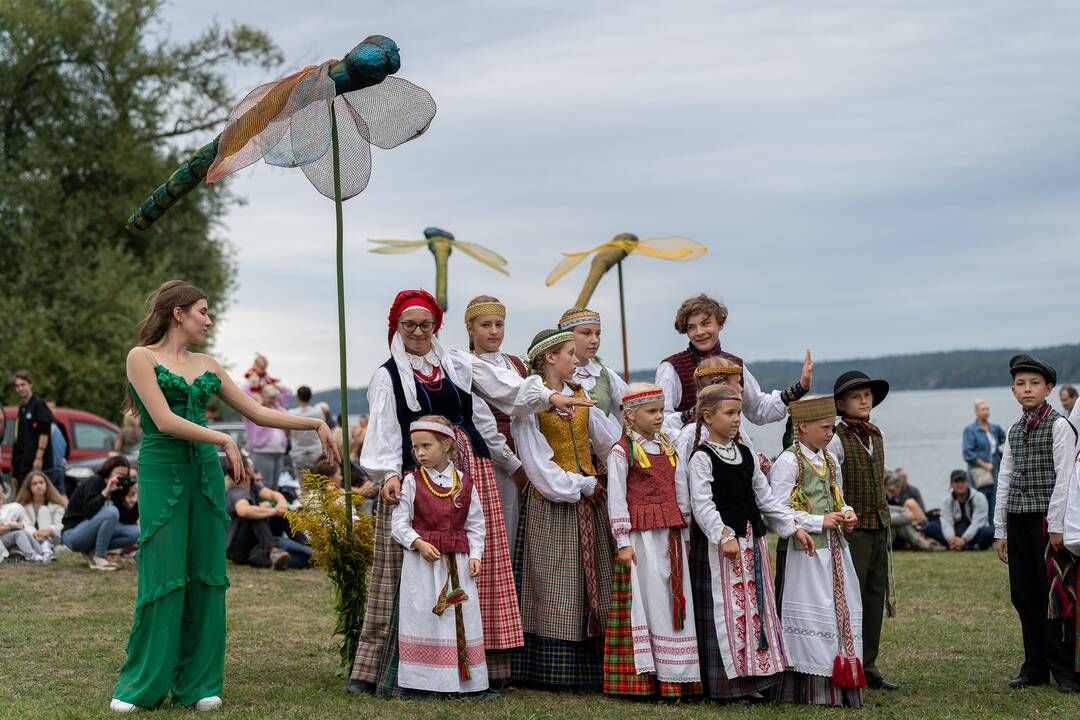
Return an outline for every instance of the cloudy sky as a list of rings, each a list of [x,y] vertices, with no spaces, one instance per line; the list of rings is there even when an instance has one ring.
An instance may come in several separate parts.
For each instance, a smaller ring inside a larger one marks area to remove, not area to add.
[[[288,57],[284,67],[235,70],[236,94],[300,66],[342,55],[369,33],[388,34],[402,47],[404,77],[430,90],[440,109],[427,135],[390,152],[376,150],[369,189],[344,205],[350,385],[363,385],[386,356],[385,316],[395,291],[407,286],[434,287],[433,260],[428,252],[383,257],[367,253],[369,237],[421,238],[424,226],[437,225],[507,256],[512,274],[508,279],[459,253],[450,258],[449,321],[442,338],[453,347],[465,344],[461,313],[469,298],[482,292],[499,296],[510,308],[506,350],[520,353],[536,331],[551,325],[578,294],[584,266],[550,289],[542,281],[563,250],[586,249],[626,230],[642,236],[685,235],[709,246],[705,259],[685,264],[635,257],[626,262],[631,367],[649,367],[685,343],[671,328],[673,310],[686,295],[707,290],[731,307],[724,347],[749,359],[796,359],[808,345],[821,360],[963,348],[1046,345],[1076,341],[1075,275],[1080,263],[1080,133],[1080,99],[1074,76],[1080,61],[1080,6],[1075,3],[949,2],[796,3],[776,2],[415,2],[222,3],[186,0],[165,8],[166,32],[178,40],[191,38],[210,21],[248,23],[268,32]],[[337,385],[333,203],[318,195],[300,172],[259,164],[226,180],[248,202],[231,210],[221,231],[237,250],[237,290],[219,328],[217,351],[241,373],[257,349],[270,357],[271,371],[291,384]],[[619,365],[617,290],[613,273],[601,284],[591,304],[606,317],[604,354]]]

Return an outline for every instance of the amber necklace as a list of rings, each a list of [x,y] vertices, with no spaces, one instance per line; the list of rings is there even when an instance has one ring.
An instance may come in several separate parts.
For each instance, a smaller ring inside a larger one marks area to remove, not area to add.
[[[446,498],[452,495],[456,488],[458,483],[458,476],[456,468],[452,469],[452,480],[450,488],[443,492],[439,492],[430,480],[425,468],[421,467],[420,470],[421,476],[429,491],[435,496],[441,498]]]

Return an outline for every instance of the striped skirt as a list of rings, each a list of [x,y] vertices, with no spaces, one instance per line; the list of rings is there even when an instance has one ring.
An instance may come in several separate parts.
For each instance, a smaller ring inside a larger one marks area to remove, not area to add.
[[[366,611],[351,675],[351,679],[372,683],[376,682],[379,664],[391,623],[396,624],[397,610],[396,596],[400,577],[404,550],[390,535],[390,523],[394,506],[385,502],[379,502],[375,524],[375,539],[372,572],[369,584]],[[395,632],[393,642],[396,648],[397,639]]]

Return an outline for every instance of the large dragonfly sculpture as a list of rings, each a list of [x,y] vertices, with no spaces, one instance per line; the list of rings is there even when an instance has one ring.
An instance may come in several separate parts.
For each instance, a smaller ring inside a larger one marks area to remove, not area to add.
[[[436,299],[445,311],[448,307],[447,291],[448,281],[448,258],[454,249],[459,250],[487,266],[508,276],[510,272],[506,270],[507,260],[498,254],[480,245],[456,240],[452,233],[436,227],[429,227],[424,230],[425,240],[370,239],[369,241],[382,247],[370,248],[370,252],[384,254],[399,254],[412,252],[426,246],[435,258],[436,272]]]
[[[610,241],[585,251],[561,253],[565,256],[546,278],[546,285],[551,286],[576,267],[590,255],[594,254],[588,274],[574,307],[586,307],[603,276],[613,267],[617,268],[621,320],[624,369],[624,376],[629,382],[629,374],[625,303],[623,286],[622,263],[629,255],[641,255],[668,260],[681,261],[698,259],[708,251],[705,246],[688,238],[675,236],[641,240],[633,233],[620,233]]]
[[[382,35],[371,35],[353,49],[343,58],[304,68],[278,80],[256,87],[230,112],[225,129],[178,168],[128,219],[127,229],[133,233],[144,229],[162,217],[170,207],[204,180],[211,184],[259,160],[278,167],[300,167],[316,190],[335,201],[341,415],[348,419],[344,296],[342,202],[361,193],[367,186],[371,169],[370,144],[387,150],[417,137],[427,129],[437,109],[428,91],[399,78],[390,77],[400,69],[400,50],[394,41]],[[344,472],[347,513],[351,518],[351,473]],[[342,458],[349,458],[348,432],[343,434]]]

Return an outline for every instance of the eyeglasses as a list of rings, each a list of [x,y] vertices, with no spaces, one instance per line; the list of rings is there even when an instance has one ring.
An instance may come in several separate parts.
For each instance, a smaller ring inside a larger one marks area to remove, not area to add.
[[[400,324],[401,328],[408,334],[413,334],[418,328],[425,334],[433,331],[435,325],[434,321],[429,320],[417,323],[412,321],[401,321]]]

